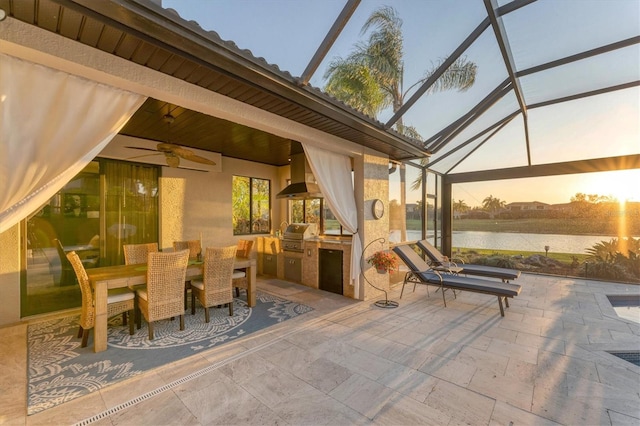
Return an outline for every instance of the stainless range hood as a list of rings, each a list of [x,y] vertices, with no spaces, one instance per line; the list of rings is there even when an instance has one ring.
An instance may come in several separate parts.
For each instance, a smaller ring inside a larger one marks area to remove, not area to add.
[[[321,198],[322,194],[316,182],[305,155],[300,144],[296,142],[292,142],[290,167],[291,173],[291,184],[289,185],[276,195],[276,198],[284,199],[302,200],[312,198]]]

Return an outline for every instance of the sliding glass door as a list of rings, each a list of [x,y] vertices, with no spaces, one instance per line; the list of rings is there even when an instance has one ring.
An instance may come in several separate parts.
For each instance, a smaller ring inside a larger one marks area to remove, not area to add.
[[[104,190],[104,238],[105,246],[103,260],[104,266],[124,264],[124,258],[122,250],[123,244],[158,242],[158,167],[143,165],[132,165],[131,163],[110,161],[104,164],[104,177],[105,181]]]
[[[122,263],[122,244],[133,242],[158,242],[158,167],[108,160],[97,160],[92,162],[34,214],[23,222],[23,272],[21,276],[21,316],[23,317],[78,307],[81,303],[80,290],[73,270],[65,254],[73,250],[79,255],[86,269]]]

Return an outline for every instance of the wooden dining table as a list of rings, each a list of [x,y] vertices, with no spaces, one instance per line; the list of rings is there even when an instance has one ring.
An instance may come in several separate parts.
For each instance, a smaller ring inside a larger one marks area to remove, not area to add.
[[[129,287],[146,284],[147,274],[146,264],[134,264],[130,265],[121,265],[92,268],[86,270],[94,292],[95,313],[94,338],[94,352],[100,352],[107,349],[107,299],[108,289]],[[255,259],[235,258],[234,269],[246,269],[248,283],[247,296],[249,308],[255,306],[256,300],[256,263]],[[203,271],[203,262],[190,261],[186,273],[186,280],[195,279],[202,277]]]

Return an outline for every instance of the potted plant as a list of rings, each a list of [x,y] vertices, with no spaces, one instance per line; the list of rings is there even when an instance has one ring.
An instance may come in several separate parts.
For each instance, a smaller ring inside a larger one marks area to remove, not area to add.
[[[368,263],[374,266],[379,273],[386,273],[391,270],[395,270],[399,268],[398,259],[393,254],[387,251],[376,251],[367,261]]]

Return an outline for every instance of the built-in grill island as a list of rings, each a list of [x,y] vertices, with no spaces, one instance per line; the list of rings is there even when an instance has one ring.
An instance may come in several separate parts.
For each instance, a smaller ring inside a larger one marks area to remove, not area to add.
[[[295,223],[287,226],[282,235],[257,237],[258,265],[258,273],[276,277],[280,279],[354,298],[354,288],[350,283],[350,272],[351,238],[331,235],[317,235],[317,228],[315,224]]]
[[[316,224],[294,223],[288,226],[283,234],[282,243],[282,248],[284,256],[284,279],[297,282],[302,282],[302,265],[304,249],[304,240],[314,237],[317,233],[317,228]]]

